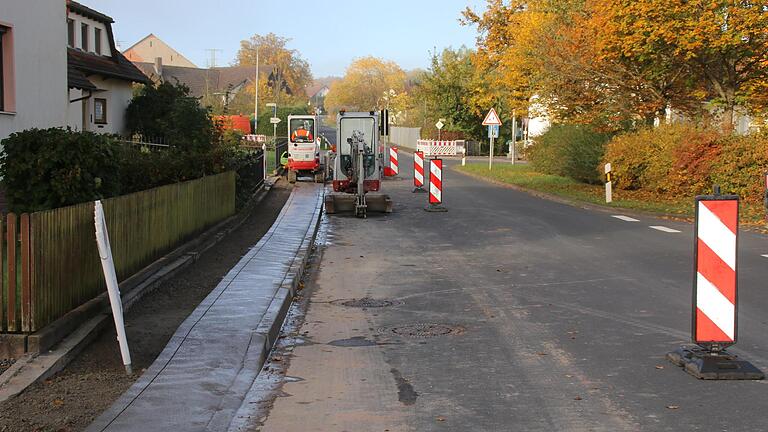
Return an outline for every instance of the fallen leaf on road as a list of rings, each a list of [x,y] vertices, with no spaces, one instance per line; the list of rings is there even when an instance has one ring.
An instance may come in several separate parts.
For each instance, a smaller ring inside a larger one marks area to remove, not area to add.
[[[680,407],[676,405],[669,405],[665,407],[672,410],[674,410],[679,409]]]
[[[547,353],[543,352],[537,352],[537,355],[542,356],[544,356],[549,355]]]
[[[441,416],[436,417],[436,419],[438,422],[444,422],[445,420],[445,418]]]
[[[574,377],[572,376],[574,375],[566,374],[565,377],[570,378]]]
[[[658,365],[656,365],[655,368],[660,370],[665,368],[663,367],[665,366]]]
[[[55,407],[59,407],[63,405],[64,403],[64,401],[60,399],[55,399],[52,403]]]
[[[575,399],[574,400],[578,401],[582,400],[582,397],[578,396],[577,396],[573,398]]]

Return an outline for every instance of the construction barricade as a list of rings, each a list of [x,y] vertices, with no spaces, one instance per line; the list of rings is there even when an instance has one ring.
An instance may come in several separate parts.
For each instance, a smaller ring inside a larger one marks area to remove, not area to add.
[[[384,168],[384,172],[385,176],[389,176],[390,177],[399,175],[398,152],[398,148],[393,146],[394,147],[389,147],[389,166]]]
[[[414,188],[413,192],[427,192],[423,189],[424,183],[424,159],[422,151],[415,151],[414,154],[414,173],[413,177],[414,183]]]
[[[443,199],[443,175],[442,177],[443,166],[442,159],[430,159],[429,192],[429,202],[425,210],[432,212],[444,212],[448,210],[442,205]]]
[[[431,157],[454,156],[461,155],[464,147],[457,145],[457,141],[446,141],[424,140],[417,140],[417,151],[422,151],[425,157]]]
[[[739,213],[739,198],[733,195],[720,195],[716,186],[715,195],[699,196],[695,198],[696,210],[694,247],[694,265],[692,315],[692,342],[697,345],[683,347],[668,354],[668,359],[696,377],[703,379],[762,379],[764,374],[747,361],[741,360],[727,352],[726,348],[736,343],[738,330],[737,305],[737,256]]]

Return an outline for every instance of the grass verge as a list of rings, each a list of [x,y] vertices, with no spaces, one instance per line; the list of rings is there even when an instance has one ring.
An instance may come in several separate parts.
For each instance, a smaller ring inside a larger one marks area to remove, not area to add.
[[[613,202],[609,204],[605,203],[604,185],[593,185],[582,183],[567,177],[545,174],[535,171],[529,164],[497,164],[489,172],[487,164],[471,163],[464,166],[456,166],[457,170],[477,178],[508,184],[532,191],[540,192],[575,202],[586,203],[611,208],[626,209],[688,219],[694,217],[694,197],[679,197],[671,198],[644,191],[613,190]],[[741,201],[741,223],[756,227],[765,227],[764,207]]]

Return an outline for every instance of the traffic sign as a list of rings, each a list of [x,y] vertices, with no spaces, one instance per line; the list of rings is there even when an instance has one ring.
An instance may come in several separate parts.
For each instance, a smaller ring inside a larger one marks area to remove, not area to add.
[[[500,126],[502,123],[499,117],[494,108],[491,108],[487,115],[482,123],[482,125],[487,126]]]
[[[435,125],[438,130],[440,130],[444,127],[444,123],[442,121],[438,121]]]
[[[492,125],[488,126],[488,137],[491,138],[498,138],[499,136],[499,126],[497,125]]]
[[[277,117],[274,117],[270,118],[270,123],[275,124],[277,124],[281,122],[281,119]]]

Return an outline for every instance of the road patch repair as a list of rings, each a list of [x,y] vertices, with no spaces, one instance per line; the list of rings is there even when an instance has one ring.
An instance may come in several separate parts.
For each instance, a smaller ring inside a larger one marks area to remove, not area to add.
[[[224,278],[219,284],[180,326],[163,351],[140,379],[86,430],[91,431],[111,431],[226,430],[259,372],[276,338],[301,276],[318,228],[323,199],[323,185],[301,183],[296,186],[273,226]]]

